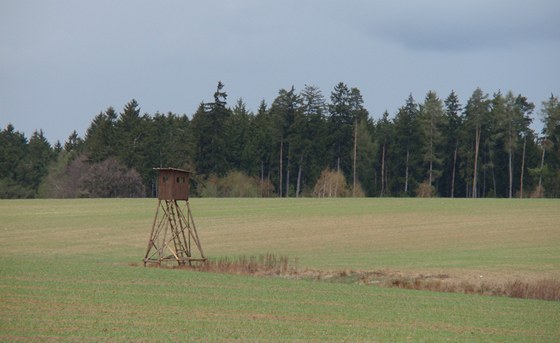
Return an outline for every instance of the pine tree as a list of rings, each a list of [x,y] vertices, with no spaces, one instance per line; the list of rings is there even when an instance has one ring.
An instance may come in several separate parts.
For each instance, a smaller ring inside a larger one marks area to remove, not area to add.
[[[326,111],[326,101],[321,91],[318,87],[306,85],[301,93],[302,107],[302,112],[305,122],[305,127],[300,138],[303,145],[303,149],[300,162],[298,168],[298,181],[296,186],[296,190],[302,191],[302,182],[307,188],[312,188],[324,168],[328,165],[327,148],[327,129],[325,117]],[[302,181],[305,175],[307,182]]]
[[[228,160],[227,133],[227,122],[231,114],[230,110],[226,108],[226,102],[227,94],[222,90],[224,85],[219,81],[214,97],[214,102],[202,104],[200,105],[191,122],[192,142],[195,148],[194,157],[197,173],[206,176],[212,175],[225,176],[231,168]]]
[[[478,167],[480,147],[482,132],[484,125],[490,110],[489,107],[488,95],[483,93],[481,89],[477,88],[469,99],[465,108],[465,124],[470,132],[471,132],[474,143],[473,165],[472,180],[472,188],[471,197],[476,198],[478,194],[477,190],[478,172]]]
[[[186,115],[179,116],[173,113],[169,112],[165,115],[157,112],[150,122],[152,127],[147,133],[149,135],[148,144],[151,148],[153,155],[150,162],[153,167],[172,167],[189,169],[192,164],[192,147],[190,137],[190,121]]]
[[[246,144],[252,134],[251,129],[251,122],[253,115],[247,109],[243,99],[240,98],[232,110],[226,124],[227,134],[228,159],[231,168],[239,171],[243,171],[250,174],[252,170],[253,154],[250,150],[250,145]]]
[[[109,107],[106,111],[98,114],[92,121],[88,129],[87,129],[84,141],[84,148],[89,160],[92,162],[99,162],[116,155],[116,138],[115,125],[117,114],[113,107]]]
[[[341,82],[336,85],[331,93],[331,102],[328,106],[329,110],[329,143],[331,151],[331,160],[336,171],[342,171],[346,176],[351,175],[352,169],[352,164],[351,160],[352,156],[354,120],[352,110],[352,103],[351,92],[346,84]]]
[[[25,171],[19,175],[19,181],[36,192],[43,178],[47,175],[49,164],[54,161],[56,156],[50,144],[44,135],[43,130],[35,131],[29,140],[28,147],[28,152],[25,158]]]
[[[291,171],[293,167],[295,149],[299,144],[296,140],[297,135],[294,134],[296,120],[301,114],[301,98],[296,92],[293,85],[290,90],[281,89],[278,95],[271,106],[270,112],[274,120],[274,134],[277,139],[278,145],[278,159],[279,163],[278,172],[278,182],[279,196],[289,196]]]
[[[534,140],[535,135],[533,131],[530,127],[532,120],[531,115],[533,111],[535,106],[532,102],[528,102],[527,98],[521,95],[517,95],[515,102],[516,106],[516,110],[519,111],[521,123],[520,124],[520,133],[523,140],[522,154],[521,158],[519,198],[523,198],[524,184],[524,178],[526,167],[527,146],[528,140],[530,145],[534,147],[535,139]]]
[[[442,129],[444,117],[444,110],[442,101],[440,100],[435,92],[429,91],[420,109],[419,120],[422,131],[424,142],[424,152],[423,161],[427,166],[427,185],[430,190],[432,189],[434,181],[441,176],[441,163],[442,161],[440,152],[442,139]]]
[[[507,155],[507,163],[508,179],[506,196],[512,199],[514,188],[514,158],[519,147],[519,141],[528,134],[530,121],[526,119],[526,112],[531,111],[534,106],[526,101],[523,97],[515,96],[510,90],[503,99],[504,104],[503,115],[498,118],[500,121],[500,130],[503,136],[503,141],[504,151]],[[524,155],[522,158],[522,165],[524,162]],[[526,140],[524,140],[524,146],[526,146]]]
[[[64,150],[67,152],[75,151],[79,151],[82,147],[83,143],[83,141],[79,136],[76,130],[74,130],[70,135],[64,145]]]
[[[257,166],[260,179],[260,195],[268,197],[272,195],[270,188],[264,186],[271,184],[271,177],[273,172],[274,158],[276,150],[275,147],[275,138],[273,125],[274,119],[268,109],[264,99],[260,104],[257,112],[254,118],[251,122],[251,132],[253,133],[249,138],[247,143],[253,153],[253,165]]]
[[[543,161],[545,161],[543,168],[543,184],[547,197],[556,197],[560,196],[560,102],[557,96],[551,95],[547,101],[542,102],[541,113],[544,126],[543,130],[544,140]],[[544,156],[546,152],[546,159]]]
[[[356,166],[356,181],[352,187],[352,196],[361,196],[366,195],[370,196],[374,195],[375,189],[375,181],[376,177],[375,172],[376,149],[375,136],[375,124],[370,118],[357,122],[356,143],[356,152],[355,156]]]
[[[16,131],[12,124],[8,124],[4,130],[0,132],[0,198],[29,198],[34,197],[35,192],[32,188],[33,185],[28,182],[26,175],[29,170],[28,147],[28,142],[23,133]]]
[[[383,197],[390,194],[389,192],[388,179],[388,172],[390,168],[388,168],[389,154],[389,146],[391,145],[393,134],[393,123],[389,119],[389,114],[386,110],[383,114],[382,119],[378,121],[376,126],[377,138],[377,144],[378,150],[382,150],[377,154],[381,159],[379,163],[380,167],[380,189],[379,196]]]
[[[507,183],[506,179],[507,167],[507,157],[505,153],[506,137],[504,125],[506,114],[506,107],[505,98],[500,91],[494,93],[492,99],[489,99],[489,112],[485,119],[482,127],[480,171],[482,172],[479,178],[480,182],[479,196],[484,197],[502,197],[507,196]]]
[[[369,114],[363,105],[363,99],[360,90],[353,87],[350,91],[349,99],[350,109],[350,113],[353,123],[353,131],[352,180],[352,196],[356,196],[356,188],[359,182],[358,183],[357,175],[358,145],[360,145],[361,152],[366,152],[366,154],[360,153],[362,158],[361,161],[362,168],[368,168],[368,161],[372,160],[372,156],[369,156],[373,147],[371,145],[371,132],[368,130],[373,128],[368,121]],[[360,174],[366,175],[364,172],[360,171]],[[359,139],[362,144],[358,144]],[[360,131],[361,135],[358,134]]]
[[[8,124],[4,130],[0,132],[0,179],[8,179],[15,180],[18,164],[23,160],[27,153],[27,140],[23,133],[16,131],[12,124]]]
[[[449,195],[452,199],[455,197],[456,187],[456,181],[458,162],[458,156],[461,133],[461,128],[463,124],[463,118],[461,115],[461,106],[458,97],[453,90],[446,99],[445,102],[445,115],[446,119],[445,122],[446,126],[444,131],[445,137],[446,155],[444,173],[447,171],[451,176],[447,179],[450,184]]]
[[[411,93],[406,102],[405,106],[401,107],[394,118],[395,140],[395,147],[394,151],[396,160],[393,164],[394,173],[399,179],[395,185],[399,188],[394,190],[396,194],[411,195],[419,175],[421,156],[420,131],[418,123],[418,107]]]
[[[142,129],[142,127],[139,104],[133,99],[125,105],[125,106],[115,124],[116,145],[115,147],[117,158],[128,167],[133,167],[139,165],[140,154],[142,154],[141,147],[142,140],[146,138],[145,133]]]

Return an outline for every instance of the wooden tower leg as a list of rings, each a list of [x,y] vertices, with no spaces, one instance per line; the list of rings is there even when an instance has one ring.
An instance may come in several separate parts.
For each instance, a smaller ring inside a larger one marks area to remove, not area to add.
[[[205,262],[206,260],[195,225],[188,201],[186,201],[186,211],[187,216],[185,216],[185,210],[181,209],[176,200],[158,200],[158,205],[154,219],[146,253],[143,261],[145,266],[149,263],[154,263],[159,265],[163,262],[175,262],[180,265],[184,265],[188,262],[190,266],[194,262]],[[200,254],[200,258],[193,256],[191,241],[193,241]]]
[[[156,231],[156,225],[159,212],[159,209],[161,205],[161,200],[158,200],[158,203],[156,208],[156,212],[153,223],[152,228],[150,235],[146,252],[144,259],[144,267],[148,261],[148,257],[152,248],[153,246],[154,248],[154,239],[156,239],[157,238],[153,236]]]

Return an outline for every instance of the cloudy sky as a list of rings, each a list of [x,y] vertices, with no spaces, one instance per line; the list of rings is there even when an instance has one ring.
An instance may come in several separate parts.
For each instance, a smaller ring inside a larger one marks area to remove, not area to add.
[[[137,99],[143,113],[170,112],[192,115],[201,101],[210,101],[218,81],[224,82],[230,106],[241,97],[254,112],[263,98],[269,105],[281,89],[293,86],[300,91],[306,84],[318,86],[327,98],[338,81],[360,89],[371,116],[377,119],[387,109],[392,117],[411,92],[419,103],[431,89],[443,99],[454,89],[464,104],[477,86],[489,93],[511,90],[527,97],[538,106],[552,94],[560,95],[560,4],[559,0],[348,0],[344,1],[294,0],[276,1],[252,0],[156,1],[152,0],[90,1],[60,0],[0,0],[0,123],[3,130],[9,122],[28,137],[37,129],[43,129],[48,140],[64,142],[75,128],[82,137],[95,115],[112,105],[119,112],[130,99]]]

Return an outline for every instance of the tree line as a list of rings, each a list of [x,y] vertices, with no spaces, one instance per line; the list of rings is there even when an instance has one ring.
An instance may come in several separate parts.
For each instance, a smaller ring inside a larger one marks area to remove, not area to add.
[[[392,117],[387,111],[377,120],[372,119],[364,104],[360,90],[341,82],[334,87],[327,99],[319,88],[306,85],[299,93],[294,87],[280,90],[270,106],[263,99],[256,112],[249,111],[242,98],[229,107],[223,83],[219,83],[211,102],[201,103],[192,116],[169,113],[142,114],[136,99],[128,102],[119,114],[112,106],[94,117],[83,138],[74,131],[63,145],[59,142],[51,146],[40,129],[28,139],[10,124],[0,133],[0,198],[57,197],[118,197],[154,196],[156,192],[154,167],[176,167],[195,172],[193,191],[200,196],[341,196],[494,197],[560,197],[560,103],[554,95],[543,101],[539,115],[545,127],[539,135],[531,129],[536,105],[520,94],[496,92],[490,95],[477,87],[464,105],[453,90],[444,100],[431,90],[419,103],[410,95]]]

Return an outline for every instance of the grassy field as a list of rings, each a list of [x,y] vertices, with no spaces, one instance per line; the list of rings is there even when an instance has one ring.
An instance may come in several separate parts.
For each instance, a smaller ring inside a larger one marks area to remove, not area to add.
[[[393,289],[371,286],[288,279],[213,274],[179,270],[136,267],[143,258],[157,202],[153,199],[136,199],[84,200],[36,200],[0,201],[0,341],[177,341],[192,340],[201,341],[459,341],[556,342],[560,336],[560,302]],[[326,270],[388,270],[405,273],[445,274],[457,279],[503,281],[518,279],[560,278],[560,200],[380,199],[192,199],[191,206],[205,252],[209,257],[264,254],[269,252],[298,258],[299,267]]]

